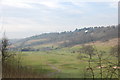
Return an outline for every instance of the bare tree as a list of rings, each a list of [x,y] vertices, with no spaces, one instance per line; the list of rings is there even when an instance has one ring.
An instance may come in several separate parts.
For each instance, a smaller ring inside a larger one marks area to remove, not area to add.
[[[85,54],[89,55],[89,58],[92,59],[92,56],[95,55],[95,49],[92,47],[94,46],[88,45],[85,46],[84,44],[80,50],[81,53],[85,53]]]
[[[2,54],[2,63],[6,62],[4,61],[7,60],[7,58],[11,55],[8,55],[8,47],[7,49],[8,45],[8,39],[4,37],[2,40],[2,46],[1,50]]]
[[[118,57],[118,45],[115,46],[110,49],[111,56],[112,55],[116,57]]]
[[[99,60],[100,72],[101,80],[103,77],[103,69],[101,69],[105,66],[102,66],[102,57],[105,52],[106,51],[101,51],[98,53],[97,49],[96,51],[98,54],[97,55]]]
[[[93,55],[95,55],[94,51],[95,53],[95,49],[92,47],[94,46],[88,45],[85,46],[84,44],[80,50],[81,53],[84,53],[88,55],[89,57],[89,62],[88,60],[89,68],[86,69],[89,70],[90,70],[92,74],[93,80],[94,80],[94,75],[95,77],[94,71],[91,65],[91,60]]]
[[[8,62],[11,58],[12,57],[13,59],[14,53],[11,53],[9,50],[9,43],[7,37],[6,38],[5,33],[2,39],[1,46],[2,62],[2,77],[5,78],[7,77],[5,76],[9,76],[11,75],[7,73],[9,72],[5,70],[10,67],[7,66],[9,65],[7,64],[11,64]]]

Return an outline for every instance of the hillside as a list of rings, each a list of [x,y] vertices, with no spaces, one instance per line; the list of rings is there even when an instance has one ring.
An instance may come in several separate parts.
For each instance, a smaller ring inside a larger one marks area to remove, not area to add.
[[[38,35],[19,40],[12,39],[14,40],[11,41],[10,49],[16,50],[20,50],[18,51],[10,51],[8,52],[15,52],[15,56],[11,57],[11,59],[8,59],[8,63],[12,63],[13,66],[4,66],[5,70],[3,71],[8,74],[3,74],[9,77],[19,77],[19,76],[24,78],[29,77],[40,78],[38,77],[57,78],[92,78],[92,75],[89,69],[93,69],[94,71],[95,78],[100,78],[101,76],[101,69],[103,70],[102,75],[106,75],[101,78],[111,77],[111,73],[113,75],[112,78],[118,78],[117,69],[114,68],[118,68],[116,62],[117,64],[118,59],[116,55],[116,54],[113,53],[117,51],[117,47],[113,47],[118,44],[117,29],[118,31],[117,26],[111,26],[107,27],[99,27],[91,28],[93,27],[87,28],[77,29],[73,31],[62,32],[60,33],[50,33]],[[84,48],[83,44],[86,45],[95,45],[93,46]],[[92,54],[92,58],[90,60],[90,58],[91,53]],[[115,70],[114,73],[113,72],[114,69]],[[108,72],[107,76],[106,72]],[[88,51],[87,52],[87,53],[84,52]],[[99,56],[100,54],[101,58]],[[11,73],[14,72],[14,74]]]
[[[34,36],[23,39],[13,42],[12,43],[11,47],[14,48],[18,48],[16,49],[21,48],[29,49],[33,50],[31,49],[41,50],[45,50],[56,49],[62,47],[67,47],[76,45],[81,44],[89,43],[93,41],[103,41],[101,42],[107,41],[114,38],[117,38],[118,37],[117,33],[118,35],[118,26],[108,26],[106,27],[91,27],[87,28],[77,29],[73,31],[67,31],[59,33],[46,33],[39,35]]]

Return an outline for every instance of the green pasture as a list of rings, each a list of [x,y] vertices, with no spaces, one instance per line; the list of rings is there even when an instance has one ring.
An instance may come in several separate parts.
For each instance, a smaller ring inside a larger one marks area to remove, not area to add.
[[[88,68],[88,64],[89,56],[85,54],[79,53],[79,48],[80,50],[81,46],[73,46],[75,47],[70,47],[58,49],[56,50],[46,51],[23,52],[17,55],[21,55],[15,58],[17,58],[22,57],[20,58],[21,64],[22,66],[26,66],[33,70],[33,71],[42,75],[45,75],[46,77],[57,78],[86,78],[84,77],[88,78],[92,78],[91,76],[91,72],[86,70]],[[102,59],[103,59],[102,62],[104,66],[108,66],[110,63],[106,62],[108,61],[114,63],[118,62],[117,61],[117,58],[109,54],[110,47],[104,46],[97,46],[95,47],[99,50],[98,51],[102,50],[106,52],[106,53],[103,54]],[[93,67],[95,76],[97,78],[101,77],[100,76],[100,72],[98,68],[97,69],[98,63],[98,56],[96,55],[94,55],[91,61],[91,66]],[[104,77],[108,76],[107,75],[106,73],[102,73],[104,74]],[[104,72],[107,69],[103,69]],[[116,77],[118,76],[113,76]]]

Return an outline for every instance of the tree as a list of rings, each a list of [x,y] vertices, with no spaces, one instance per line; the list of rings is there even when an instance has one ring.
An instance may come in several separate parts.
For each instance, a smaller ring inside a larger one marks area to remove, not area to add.
[[[2,56],[2,63],[4,63],[10,55],[8,55],[8,40],[5,36],[2,40],[2,46],[1,50]]]
[[[89,55],[90,59],[92,59],[92,56],[95,55],[95,49],[92,47],[94,46],[88,45],[85,46],[84,44],[80,50],[81,53],[85,53],[85,54]]]
[[[9,44],[8,40],[5,36],[4,34],[1,44],[1,48],[2,60],[2,77],[5,78],[9,75],[10,75],[9,71],[6,71],[10,69],[9,68],[8,64],[11,64],[7,61],[10,61],[8,60],[12,58],[11,57],[15,56],[14,55],[13,53],[10,53],[9,48]]]
[[[15,55],[14,53],[10,53],[9,50],[9,41],[8,43],[9,40],[4,36],[2,40],[2,41],[1,45],[2,44],[1,48],[2,58],[2,63],[6,62],[9,58]]]
[[[118,45],[115,46],[110,49],[110,54],[116,57],[118,57]]]
[[[93,55],[95,55],[94,51],[95,53],[95,49],[92,47],[94,46],[88,45],[85,46],[84,44],[80,50],[81,53],[85,53],[85,54],[89,55],[89,61],[88,62],[89,66],[87,67],[90,67],[86,69],[89,70],[90,70],[92,74],[93,80],[94,80],[94,75],[95,77],[94,72],[94,71],[91,65],[91,60]]]

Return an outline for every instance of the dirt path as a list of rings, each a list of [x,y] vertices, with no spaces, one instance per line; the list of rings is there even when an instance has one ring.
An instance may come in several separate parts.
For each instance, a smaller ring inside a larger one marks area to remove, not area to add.
[[[62,71],[53,65],[49,63],[48,65],[53,69],[57,71],[55,72],[53,72],[46,75],[49,77],[58,73]]]

